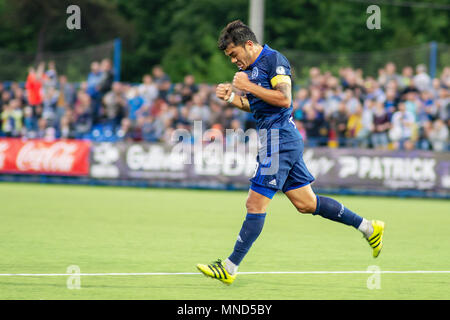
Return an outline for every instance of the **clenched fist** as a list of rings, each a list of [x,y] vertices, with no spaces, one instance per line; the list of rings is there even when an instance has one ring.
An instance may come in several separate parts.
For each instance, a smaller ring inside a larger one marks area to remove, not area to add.
[[[219,84],[216,89],[216,95],[218,98],[223,100],[226,101],[230,98],[232,91],[232,85],[229,83],[221,83],[223,84]]]
[[[251,83],[246,73],[241,71],[241,72],[236,72],[232,83],[234,87],[238,89],[243,91],[247,91],[246,89],[249,83],[250,84]]]

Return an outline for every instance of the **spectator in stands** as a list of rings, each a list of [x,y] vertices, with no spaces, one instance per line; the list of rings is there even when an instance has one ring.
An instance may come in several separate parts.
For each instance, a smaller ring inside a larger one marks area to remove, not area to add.
[[[410,86],[413,82],[413,78],[414,72],[413,68],[409,66],[405,66],[402,70],[402,73],[399,79],[398,83],[401,90],[402,90]]]
[[[137,118],[137,113],[139,110],[144,104],[144,100],[142,96],[138,94],[138,87],[134,86],[129,86],[131,87],[127,87],[126,94],[128,110],[127,115],[128,117],[132,122],[133,125]],[[123,124],[123,119],[122,122]]]
[[[358,80],[356,72],[351,68],[347,68],[345,73],[344,76],[344,80],[342,83],[343,88],[346,92],[346,90],[354,91],[358,89],[359,85],[357,80]]]
[[[48,87],[46,91],[44,92],[42,117],[46,118],[47,119],[47,123],[52,126],[56,125],[55,122],[57,120],[56,113],[56,107],[59,96],[59,92],[53,87]]]
[[[74,131],[72,119],[71,120],[72,115],[72,111],[68,109],[68,112],[61,117],[59,125],[57,129],[57,137],[64,139],[70,139],[75,137],[74,135]]]
[[[77,95],[77,100],[75,104],[74,113],[74,122],[75,138],[82,138],[86,135],[90,133],[93,121],[92,115],[91,104],[91,99],[89,95],[84,91],[80,90]]]
[[[434,100],[433,95],[430,90],[425,90],[421,92],[419,100],[419,106],[417,112],[417,120],[419,127],[423,127],[423,123],[427,121],[433,121],[437,119],[438,117],[438,110]]]
[[[195,83],[195,79],[194,76],[189,74],[184,77],[184,81],[180,89],[182,99],[182,103],[185,103],[192,99],[192,98],[198,91],[198,87]]]
[[[397,74],[396,69],[396,65],[392,62],[388,62],[385,66],[385,72],[384,85],[387,85],[390,81],[394,81],[399,84],[401,77]]]
[[[12,95],[10,91],[6,90],[2,91],[0,102],[0,112],[4,110],[9,103],[12,98]]]
[[[372,100],[383,101],[385,100],[385,96],[384,92],[376,80],[370,77],[366,79],[364,87],[365,89],[364,101]]]
[[[92,103],[93,122],[97,124],[100,120],[101,100],[103,95],[105,94],[105,91],[109,85],[111,74],[106,73],[106,74],[102,71],[100,63],[96,61],[93,61],[90,66],[91,70],[88,76],[86,83],[86,93],[90,96]],[[105,65],[108,70],[107,62],[106,62]]]
[[[121,141],[132,142],[136,136],[133,127],[132,121],[128,118],[123,118],[121,122],[121,127],[117,130],[116,134],[117,138]]]
[[[27,138],[34,138],[36,134],[37,128],[37,120],[33,115],[33,111],[32,107],[28,106],[27,105],[24,109],[23,126],[22,135]]]
[[[191,128],[191,123],[188,118],[189,114],[189,109],[187,106],[183,106],[179,108],[178,115],[174,122],[175,127],[178,129],[183,129],[190,130]]]
[[[305,110],[305,116],[302,122],[309,140],[311,146],[318,146],[323,144],[322,138],[323,136],[320,129],[321,129],[323,124],[323,120],[318,117],[315,109],[311,107],[307,107]]]
[[[325,101],[322,96],[321,91],[317,88],[315,87],[310,89],[310,99],[305,103],[304,108],[305,109],[311,109],[315,111],[316,116],[319,120],[323,120],[325,116]]]
[[[23,113],[21,109],[21,105],[20,100],[16,99],[11,99],[8,104],[9,105],[4,106],[4,109],[1,114],[2,126],[2,130],[4,134],[8,137],[16,137],[20,136],[22,128],[22,121]]]
[[[446,151],[448,150],[449,136],[449,130],[443,120],[439,119],[437,119],[433,124],[431,129],[429,133],[429,139],[431,143],[433,151]]]
[[[406,110],[405,102],[400,102],[398,106],[398,111],[393,114],[391,120],[392,126],[389,132],[389,136],[393,144],[394,149],[404,149],[405,142],[412,140],[415,128],[415,116],[411,112]]]
[[[172,105],[167,104],[165,108],[165,111],[161,114],[161,118],[166,122],[168,120],[170,121],[170,125],[173,126],[175,121],[175,119],[177,119],[179,112],[177,107]]]
[[[306,131],[304,127],[302,122],[299,120],[295,120],[294,122],[296,126],[297,130],[298,130],[302,137],[304,142],[307,142],[308,140],[307,132]]]
[[[193,97],[193,104],[190,108],[188,118],[192,123],[195,121],[202,121],[202,125],[204,129],[205,129],[210,126],[210,119],[211,113],[210,109],[205,103],[205,101],[203,97],[199,94],[195,94]]]
[[[334,134],[335,135],[339,145],[345,145],[345,141],[347,128],[348,116],[347,108],[345,102],[341,101],[338,105],[338,109],[331,115],[329,119],[330,125],[330,129],[333,130]]]
[[[147,106],[151,106],[158,97],[159,93],[157,85],[155,84],[151,75],[149,74],[145,74],[142,79],[143,83],[139,85],[138,89],[138,93],[143,99],[144,105]]]
[[[113,73],[111,60],[107,58],[106,58],[101,61],[100,66],[101,76],[98,83],[98,90],[99,92],[102,96],[111,90],[113,82],[114,82],[114,75]]]
[[[12,93],[12,97],[15,99],[19,100],[22,106],[28,105],[27,104],[27,99],[26,99],[24,90],[19,86],[17,82],[15,82],[11,85]]]
[[[167,100],[169,104],[178,107],[176,108],[180,108],[183,105],[181,95],[175,92],[173,92],[167,96]]]
[[[361,118],[361,128],[356,137],[359,147],[366,148],[368,147],[370,142],[370,138],[374,129],[373,122],[375,106],[376,102],[375,98],[368,101],[365,107],[360,106]]]
[[[225,141],[227,146],[230,147],[235,147],[236,145],[245,143],[245,136],[241,130],[243,130],[241,122],[237,119],[233,119],[231,122],[231,127],[226,129],[232,129],[227,131],[225,137],[226,141]],[[217,141],[219,137],[221,139],[223,136],[223,129],[220,125],[216,125],[216,129],[220,132],[215,136],[219,136],[213,141]]]
[[[360,141],[360,137],[363,126],[362,119],[362,111],[363,113],[362,107],[359,103],[356,107],[356,110],[352,113],[350,113],[347,124],[347,129],[346,133],[347,141],[347,145],[350,146],[355,147],[359,145]]]
[[[436,103],[437,113],[439,118],[446,122],[450,120],[450,91],[449,89],[441,88],[439,91],[439,95],[437,99],[436,98]],[[450,126],[450,122],[448,122],[447,125]]]
[[[211,125],[218,124],[220,125],[220,119],[222,116],[222,107],[221,103],[215,100],[214,100],[210,102],[210,110],[211,114],[210,114],[209,118]]]
[[[344,93],[343,100],[346,106],[346,109],[349,115],[354,114],[357,110],[357,109],[361,104],[359,100],[351,89],[347,89]]]
[[[58,124],[61,118],[65,114],[67,109],[69,109],[74,105],[75,101],[75,89],[72,83],[68,83],[67,78],[64,74],[59,77],[58,89],[59,93],[58,98],[56,105],[56,116]]]
[[[321,83],[321,74],[320,69],[316,67],[312,67],[311,69],[310,67],[309,73],[308,86],[311,87],[319,87]]]
[[[384,87],[386,83],[386,72],[384,68],[380,68],[379,67],[378,72],[377,82],[384,88]]]
[[[157,142],[160,140],[164,133],[164,124],[162,120],[160,118],[152,116],[148,116],[143,119],[142,127],[141,128],[143,141],[144,140],[148,142]]]
[[[45,71],[43,78],[43,84],[44,94],[50,88],[56,88],[58,83],[58,74],[56,68],[55,62],[53,61],[49,61],[47,67],[47,71]]]
[[[309,93],[308,89],[304,88],[301,88],[297,93],[295,97],[295,99],[293,103],[293,118],[296,120],[302,120],[304,116],[304,107],[307,102],[308,102],[309,98],[308,99]]]
[[[372,144],[375,149],[387,149],[389,143],[388,134],[391,125],[390,123],[388,114],[382,102],[376,102],[373,117],[373,132],[371,136],[371,140]]]
[[[234,117],[234,108],[227,106],[224,110],[224,112],[220,123],[222,128],[230,128],[231,126],[231,122],[233,121]]]
[[[414,86],[420,91],[427,90],[431,88],[431,79],[429,75],[427,73],[427,69],[425,65],[423,64],[419,64],[416,68],[416,74],[413,79]]]
[[[4,106],[6,106],[11,98],[11,94],[6,90],[4,85],[3,82],[0,82],[0,114],[2,113]],[[1,131],[0,129],[0,133],[1,135]],[[0,126],[1,128],[1,124]]]
[[[418,119],[419,107],[421,103],[419,99],[419,95],[418,92],[412,91],[411,91],[404,95],[404,96],[406,100],[405,103],[404,101],[406,110],[410,112],[414,117],[415,121],[419,120]]]
[[[46,119],[42,117],[43,118],[39,118],[37,122],[37,132],[36,130],[35,138],[44,138],[46,134],[47,125],[47,121]]]
[[[386,91],[386,97],[384,101],[384,107],[386,111],[388,118],[390,119],[393,113],[397,110],[397,106],[399,101],[399,96],[395,88],[388,88]]]
[[[430,133],[432,129],[433,124],[432,122],[427,120],[427,121],[423,122],[421,126],[419,127],[418,131],[417,148],[420,149],[425,150],[429,150],[432,148],[430,138]]]
[[[444,67],[444,68],[439,79],[440,81],[440,87],[443,88],[450,89],[450,66],[446,66],[448,67]]]
[[[127,104],[126,99],[123,93],[123,85],[119,82],[114,82],[112,86],[112,90],[107,93],[103,98],[103,109],[102,113],[105,124],[112,126],[113,130],[120,124],[122,119],[126,113]]]
[[[434,78],[432,81],[432,83],[430,91],[432,95],[433,99],[437,99],[439,96],[439,91],[441,88],[441,80],[438,78]]]
[[[43,66],[44,65],[40,64],[37,70],[32,67],[29,68],[29,71],[25,85],[27,93],[27,97],[29,105],[33,107],[35,115],[41,113],[35,109],[42,104],[43,100],[41,89],[42,89],[42,84]]]
[[[163,99],[166,99],[168,94],[171,87],[171,83],[170,78],[164,71],[162,67],[159,65],[153,66],[152,73],[154,81],[158,87],[159,92],[159,96]]]
[[[99,94],[100,88],[100,83],[102,80],[103,75],[100,66],[99,62],[95,61],[93,61],[90,66],[90,70],[91,70],[87,78],[87,85],[86,92],[90,95],[91,99],[95,99]]]

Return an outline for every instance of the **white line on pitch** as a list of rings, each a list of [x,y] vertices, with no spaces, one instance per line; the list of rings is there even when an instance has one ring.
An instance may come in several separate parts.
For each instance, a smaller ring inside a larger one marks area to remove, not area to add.
[[[400,271],[389,271],[382,270],[378,271],[272,271],[250,272],[237,272],[242,275],[261,274],[371,274],[375,273],[390,274],[450,274],[450,271],[438,270],[422,270]],[[42,277],[49,276],[47,277],[70,276],[140,276],[159,276],[182,275],[197,275],[202,273],[196,272],[176,272],[172,273],[33,273],[16,273],[0,274],[0,276],[21,277]]]

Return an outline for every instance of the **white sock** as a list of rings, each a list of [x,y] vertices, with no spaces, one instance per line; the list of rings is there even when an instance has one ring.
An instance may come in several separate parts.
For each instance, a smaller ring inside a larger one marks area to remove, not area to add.
[[[372,235],[374,231],[371,221],[369,221],[363,218],[363,220],[358,229],[359,230],[363,233],[366,238],[368,238]]]
[[[236,265],[227,258],[224,262],[224,266],[228,273],[231,275],[235,274],[237,272],[238,266]]]

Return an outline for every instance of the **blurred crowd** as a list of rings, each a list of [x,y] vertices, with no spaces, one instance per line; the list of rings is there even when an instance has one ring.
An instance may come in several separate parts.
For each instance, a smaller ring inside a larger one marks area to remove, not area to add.
[[[0,136],[50,139],[61,138],[89,139],[96,141],[129,141],[170,142],[174,129],[192,130],[194,121],[201,119],[203,130],[213,128],[225,133],[226,129],[246,129],[255,128],[255,121],[251,114],[240,111],[215,97],[215,86],[197,83],[193,75],[186,75],[182,83],[173,83],[161,66],[154,66],[150,73],[144,75],[141,83],[131,83],[115,82],[111,60],[106,60],[91,62],[91,70],[84,82],[71,84],[64,75],[58,73],[54,62],[42,63],[36,68],[30,68],[26,83],[8,82],[0,83]],[[424,64],[397,70],[395,63],[388,62],[379,72],[377,77],[364,76],[361,69],[341,68],[337,76],[314,67],[310,69],[307,85],[293,88],[293,119],[308,146],[352,147],[386,149],[413,149],[449,151],[450,101],[450,67],[445,67],[437,78],[431,78]]]

